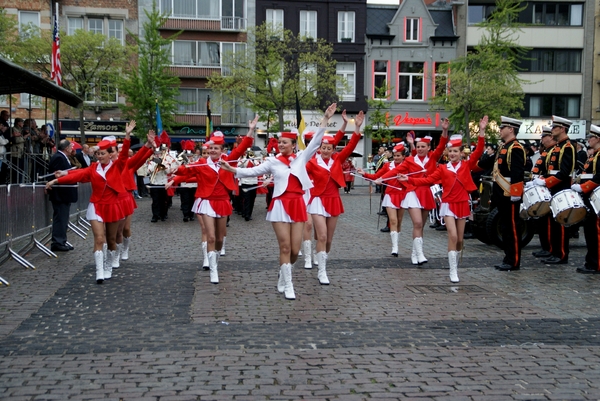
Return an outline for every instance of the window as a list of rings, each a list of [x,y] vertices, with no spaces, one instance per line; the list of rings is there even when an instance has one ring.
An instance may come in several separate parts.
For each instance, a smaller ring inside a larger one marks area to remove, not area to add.
[[[75,31],[80,29],[83,30],[84,24],[84,19],[79,17],[78,18],[74,17],[69,17],[67,18],[68,28],[68,32],[67,30],[68,35],[72,35],[76,32]]]
[[[248,120],[247,115],[244,111],[243,103],[240,99],[224,96],[222,103],[221,110],[221,124],[243,124]]]
[[[398,89],[398,99],[407,100],[424,100],[424,63],[420,62],[402,62],[399,64]]]
[[[491,15],[495,11],[496,7],[495,5],[468,5],[468,25],[474,25],[486,21]]]
[[[559,115],[568,118],[580,118],[580,96],[554,95],[525,95],[525,108],[524,117],[550,117],[553,115]]]
[[[299,66],[300,70],[299,78],[300,82],[300,87],[304,89],[307,92],[312,92],[316,97],[317,93],[316,89],[317,69],[317,65],[314,63],[304,63]]]
[[[378,98],[378,94],[385,93],[387,98],[388,82],[388,61],[380,61],[374,61],[373,70],[374,77],[373,78],[373,98]]]
[[[437,64],[435,62],[433,67],[434,75],[434,96],[442,95],[446,95],[449,89],[448,80],[449,63],[441,63]]]
[[[174,41],[171,54],[173,65],[186,66],[193,65],[207,67],[220,67],[220,46],[219,42],[207,42],[185,41]]]
[[[312,38],[317,38],[317,11],[300,11],[300,29],[299,33],[301,37]]]
[[[356,101],[356,63],[346,62],[338,62],[336,66],[336,74],[339,78],[337,84],[337,94],[341,100],[346,101]]]
[[[88,21],[88,30],[91,32],[99,34],[104,34],[104,31],[103,26],[104,22],[103,19],[89,18]]]
[[[108,37],[110,38],[114,38],[118,40],[122,43],[123,41],[123,21],[121,20],[109,20],[108,23]]]
[[[524,70],[530,72],[560,72],[581,73],[581,66],[582,50],[546,49],[533,49],[527,53],[520,66]]]
[[[38,32],[40,27],[40,13],[31,11],[19,11],[19,33],[23,36],[27,36]]]
[[[8,95],[0,95],[0,105],[3,106],[8,106],[9,104],[9,100]]]
[[[31,104],[32,109],[33,108],[40,108],[42,104],[42,100],[41,96],[33,95],[26,93],[21,93],[20,96],[20,106],[25,108],[29,108]]]
[[[246,50],[246,43],[236,42],[225,42],[221,44],[221,51],[222,57],[229,57],[225,55],[231,54],[236,55],[241,55],[243,57]],[[230,75],[230,70],[223,65],[222,72],[223,75]]]
[[[118,91],[116,85],[107,80],[102,80],[97,83],[90,83],[90,90],[85,96],[85,102],[98,104],[99,103],[118,103]]]
[[[405,18],[405,42],[420,42],[420,18]]]
[[[245,29],[245,7],[244,0],[160,0],[160,9],[162,13],[172,18],[198,19],[205,20],[221,20],[223,29]]]
[[[583,19],[583,4],[557,3],[533,3],[533,23],[537,24],[555,26],[581,26]]]
[[[279,29],[283,28],[284,24],[284,14],[283,10],[279,9],[267,9],[266,12],[266,20],[267,24],[271,26],[271,28],[275,29]]]
[[[246,28],[245,9],[244,0],[222,0],[221,2],[222,12],[221,10],[222,20],[222,28],[225,29],[241,30]]]
[[[338,12],[338,42],[355,42],[355,12]]]
[[[207,99],[211,92],[210,90],[191,88],[179,88],[179,95],[175,98],[182,103],[178,105],[178,112],[184,114],[205,114],[207,111],[206,104],[207,106]],[[211,105],[211,112],[215,112],[214,105]]]

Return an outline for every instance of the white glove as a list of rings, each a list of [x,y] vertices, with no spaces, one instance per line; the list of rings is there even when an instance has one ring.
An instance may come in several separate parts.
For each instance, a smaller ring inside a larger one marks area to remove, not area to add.
[[[534,183],[532,181],[528,181],[530,182],[525,183],[525,187],[526,189],[530,188],[534,186]]]
[[[521,200],[521,197],[519,196],[511,196],[510,198],[511,202],[517,202]]]
[[[581,193],[583,192],[580,184],[573,184],[571,187],[571,189],[577,192]]]
[[[546,186],[546,183],[544,179],[539,178],[535,178],[533,181],[533,184],[537,186]]]

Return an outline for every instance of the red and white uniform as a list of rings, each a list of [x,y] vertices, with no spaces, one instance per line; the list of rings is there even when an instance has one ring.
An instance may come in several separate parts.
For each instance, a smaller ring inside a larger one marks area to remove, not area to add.
[[[259,166],[247,169],[238,168],[235,177],[239,178],[272,174],[274,183],[273,196],[267,215],[267,221],[292,223],[297,222],[303,222],[307,220],[306,206],[303,197],[305,191],[314,187],[308,175],[306,166],[320,146],[325,129],[320,126],[306,149],[288,157],[281,155],[274,157],[269,157]]]
[[[401,182],[396,179],[392,180],[389,180],[384,183],[388,184],[385,190],[385,194],[382,202],[382,206],[388,208],[399,209],[401,208],[401,204],[407,193],[405,182]],[[385,174],[399,166],[393,161],[388,163],[373,174],[366,173],[362,176],[368,179],[375,180],[380,178]]]
[[[137,206],[137,205],[133,196],[133,191],[137,189],[137,185],[134,179],[135,172],[143,165],[144,165],[149,156],[153,154],[153,149],[145,146],[142,146],[140,150],[130,158],[128,158],[126,165],[122,172],[122,179],[126,191],[119,194],[119,200],[122,204],[122,207],[126,216],[132,215]]]
[[[410,176],[413,178],[423,178],[427,177],[435,171],[437,166],[437,162],[442,155],[448,141],[447,137],[442,136],[438,145],[434,151],[430,151],[426,157],[422,158],[417,155],[407,157],[401,164],[384,174],[381,178],[385,179],[400,174],[417,173]],[[436,205],[432,194],[430,188],[413,186],[410,179],[405,185],[407,192],[402,202],[401,207],[406,209],[409,208],[418,208],[428,210],[434,209]],[[416,173],[424,170],[424,172]]]
[[[330,158],[326,160],[319,153],[312,158],[306,166],[309,176],[312,179],[314,187],[310,189],[310,198],[308,208],[308,213],[320,215],[327,217],[338,216],[344,212],[342,201],[339,192],[339,188],[345,187],[344,172],[343,174],[342,164],[350,155],[353,152],[361,137],[361,133],[354,133],[348,143],[340,152],[332,154]]]
[[[58,184],[74,184],[80,182],[91,182],[92,186],[92,193],[86,216],[87,220],[95,220],[107,223],[115,222],[124,219],[126,215],[121,202],[119,202],[119,195],[123,193],[127,193],[122,178],[122,174],[126,167],[130,142],[127,138],[123,143],[122,151],[116,161],[111,161],[105,165],[95,162],[85,169],[70,170],[66,176],[58,178]]]
[[[469,160],[463,160],[455,164],[449,163],[444,165],[440,165],[433,173],[424,178],[417,178],[409,177],[409,183],[418,187],[422,186],[429,191],[428,187],[440,181],[443,188],[442,199],[442,203],[440,209],[440,216],[451,216],[460,219],[464,219],[470,215],[470,193],[478,189],[472,179],[471,172],[475,167],[484,150],[484,137],[479,137],[476,149],[471,155]]]
[[[192,207],[192,211],[197,214],[205,214],[211,217],[217,218],[232,215],[232,208],[229,193],[237,189],[237,185],[232,174],[220,168],[220,161],[231,161],[239,159],[252,144],[253,138],[245,136],[240,144],[231,151],[229,155],[222,154],[220,159],[212,160],[210,157],[206,159],[200,159],[196,164],[179,167],[178,171],[174,178],[175,183],[186,182],[197,182],[198,184],[195,195],[196,201]]]

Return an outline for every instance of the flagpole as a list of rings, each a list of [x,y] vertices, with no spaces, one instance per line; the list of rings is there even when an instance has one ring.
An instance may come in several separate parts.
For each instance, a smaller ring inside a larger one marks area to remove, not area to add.
[[[59,100],[55,99],[56,106],[55,109],[55,135],[54,140],[57,146],[61,139],[61,128],[59,118]],[[59,6],[58,2],[55,2],[55,16],[56,20],[55,22],[57,25],[57,31],[59,28],[58,24],[59,10]],[[55,81],[56,84],[56,78],[54,77],[53,77]],[[53,38],[53,41],[57,39]]]

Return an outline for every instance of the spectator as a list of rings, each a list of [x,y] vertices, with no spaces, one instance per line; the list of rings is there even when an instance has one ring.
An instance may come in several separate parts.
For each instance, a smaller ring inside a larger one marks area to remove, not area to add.
[[[576,163],[575,168],[576,174],[580,174],[583,170],[583,168],[588,158],[587,156],[587,152],[583,143],[577,140],[576,145],[576,151],[577,149],[576,158]]]
[[[0,121],[0,185],[5,185],[7,182],[7,177],[8,167],[5,161],[6,155],[6,145],[8,145],[9,141],[5,136],[5,133],[9,131],[8,126],[5,122]]]
[[[76,157],[80,164],[81,164],[82,168],[86,168],[87,167],[92,163],[93,159],[92,153],[93,153],[89,145],[85,143],[82,147],[82,151],[81,152],[76,154]]]
[[[77,154],[75,148],[71,146],[68,152],[64,152],[66,153],[70,163],[71,163],[72,167],[74,167],[77,169],[81,169],[82,165],[79,161],[76,156]]]
[[[38,129],[36,121],[33,119],[25,119],[23,123],[22,133],[27,142],[25,150],[26,153],[30,153],[37,154],[41,151],[39,143]]]
[[[355,167],[353,161],[351,157],[348,157],[342,164],[342,170],[344,175],[344,179],[346,186],[344,189],[345,194],[346,193],[350,193],[351,188],[354,181],[354,175],[351,174],[355,172]]]
[[[24,160],[25,144],[26,140],[23,135],[23,119],[17,117],[14,121],[14,125],[11,134],[11,154],[12,164],[18,169],[11,174],[11,183],[16,183],[23,182]]]

